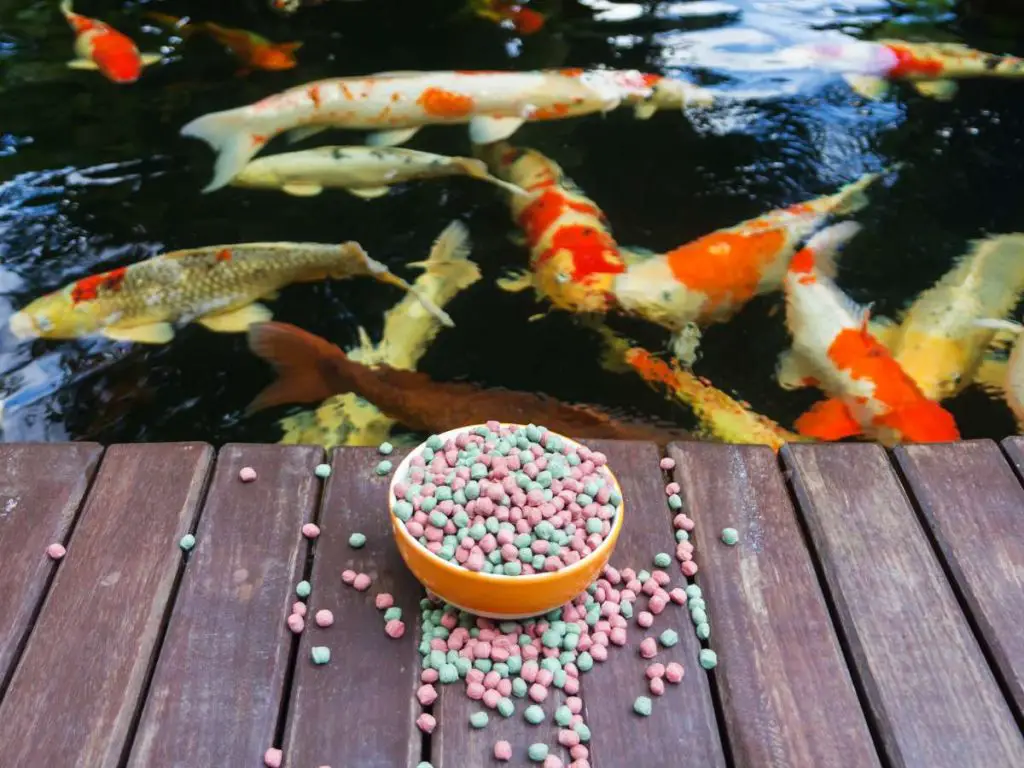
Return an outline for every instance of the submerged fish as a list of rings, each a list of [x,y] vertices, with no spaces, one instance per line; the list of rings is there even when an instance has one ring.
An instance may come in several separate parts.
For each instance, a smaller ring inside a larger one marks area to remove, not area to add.
[[[864,434],[887,445],[903,442],[940,442],[960,439],[952,416],[934,401],[928,399],[883,346],[868,330],[868,311],[852,302],[819,267],[831,258],[840,245],[856,234],[860,226],[846,221],[815,234],[792,260],[785,281],[787,325],[793,338],[793,349],[787,365],[804,372],[803,378],[824,390],[832,398],[818,403],[796,421],[796,429],[801,434],[826,440]]]
[[[508,24],[518,33],[522,35],[529,35],[534,34],[542,29],[546,21],[545,15],[526,6],[524,2],[514,2],[514,0],[470,0],[470,8],[476,16],[502,25]]]
[[[274,366],[279,378],[257,396],[248,409],[250,413],[276,405],[298,402],[317,402],[339,393],[350,392],[371,402],[383,413],[416,432],[437,433],[462,425],[495,419],[503,422],[542,423],[554,431],[573,437],[588,439],[651,440],[663,445],[676,440],[690,439],[684,430],[621,420],[590,406],[570,405],[541,394],[498,389],[487,389],[466,383],[438,383],[422,373],[395,369],[385,365],[367,366],[352,360],[338,347],[295,326],[275,322],[253,325],[249,331],[249,344],[254,353]]]
[[[115,340],[160,344],[170,341],[175,333],[172,325],[195,321],[215,332],[242,332],[252,323],[270,320],[272,312],[257,299],[276,297],[278,290],[291,283],[368,276],[411,292],[411,287],[382,264],[370,258],[358,243],[349,242],[338,245],[307,243],[253,243],[211,246],[168,253],[128,266],[87,277],[36,300],[9,318],[10,331],[19,339],[39,338],[66,339],[99,334]],[[426,307],[451,325],[451,319],[433,304],[422,299]]]
[[[243,63],[243,69],[238,74],[245,74],[255,69],[276,71],[290,69],[296,66],[295,52],[303,45],[301,41],[275,43],[251,31],[227,27],[211,22],[192,22],[188,20],[157,12],[147,12],[146,16],[166,26],[174,28],[182,38],[203,32],[231,51]]]
[[[133,41],[104,22],[75,13],[72,8],[72,0],[62,0],[59,9],[75,33],[74,48],[77,58],[67,63],[71,69],[97,70],[109,80],[119,84],[133,83],[139,78],[143,67],[161,60],[160,54],[141,54]]]
[[[690,84],[630,71],[576,69],[523,72],[482,71],[396,72],[323,80],[295,87],[250,105],[204,115],[183,126],[181,135],[203,140],[218,153],[213,179],[202,191],[211,191],[225,186],[265,144],[279,134],[296,129],[293,136],[308,136],[328,127],[373,131],[366,143],[378,146],[403,144],[426,124],[468,124],[471,141],[481,145],[506,139],[525,122],[561,119],[611,110],[625,102],[634,106],[637,117],[646,118],[662,107],[682,106],[691,102],[710,103],[710,92]]]
[[[365,199],[372,199],[387,194],[391,185],[413,180],[462,175],[484,180],[515,194],[522,194],[523,190],[490,175],[483,161],[471,158],[445,156],[399,147],[329,146],[302,151],[278,154],[253,159],[230,183],[238,187],[279,189],[288,194],[300,196],[319,195],[325,187],[340,188]]]

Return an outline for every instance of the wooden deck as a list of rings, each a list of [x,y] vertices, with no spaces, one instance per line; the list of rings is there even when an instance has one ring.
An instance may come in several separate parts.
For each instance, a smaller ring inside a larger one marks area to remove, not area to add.
[[[462,683],[442,687],[431,709],[439,725],[429,738],[418,730],[418,601],[423,595],[391,543],[384,499],[388,480],[371,472],[380,458],[372,449],[338,449],[326,483],[312,475],[322,450],[296,446],[170,444],[100,446],[81,444],[0,445],[0,767],[259,768],[268,746],[283,748],[286,768],[402,768],[427,759],[437,768],[495,765],[490,750],[499,737],[516,747],[514,765],[525,765],[525,745],[545,739],[559,753],[552,725],[529,726],[520,713],[476,731],[466,721],[481,705],[466,698]],[[631,714],[632,699],[646,692],[644,665],[635,648],[644,634],[631,621],[628,644],[581,678],[586,721],[592,729],[591,766],[606,768],[746,766],[1021,768],[1024,758],[1024,440],[1012,437],[1000,446],[990,441],[900,447],[891,454],[871,444],[797,445],[776,456],[767,449],[696,443],[673,445],[674,473],[661,472],[655,445],[591,441],[607,454],[623,485],[627,519],[612,563],[649,569],[653,554],[675,548],[663,487],[673,473],[697,527],[693,538],[713,633],[708,643],[697,640],[687,611],[673,606],[658,618],[657,632],[673,625],[682,642],[660,656],[683,661],[687,676],[658,700],[646,720]],[[293,636],[285,626],[296,582],[311,581],[310,610],[333,609],[336,625]],[[410,629],[400,641],[387,638],[372,596],[392,591]],[[356,592],[338,578],[345,568],[367,571],[375,581],[369,592]],[[717,650],[720,665],[708,674],[696,662],[701,645]],[[313,644],[332,647],[331,663],[316,667],[309,659]],[[726,525],[739,529],[740,544],[727,548],[717,539]],[[57,564],[44,551],[55,540],[67,544],[68,556]],[[300,536],[300,525],[319,522],[323,535],[312,543]],[[256,483],[240,484],[238,470],[248,464],[260,473]],[[367,534],[365,549],[351,549],[347,537],[356,530]],[[186,555],[177,544],[190,531],[198,544]]]

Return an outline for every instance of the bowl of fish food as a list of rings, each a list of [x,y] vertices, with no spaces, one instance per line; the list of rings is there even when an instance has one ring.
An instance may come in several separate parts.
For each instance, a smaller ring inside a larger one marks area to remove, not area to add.
[[[416,578],[431,592],[452,605],[476,615],[497,619],[519,619],[546,613],[574,599],[599,577],[617,542],[623,522],[622,490],[604,455],[576,441],[537,425],[507,424],[491,421],[434,434],[401,460],[390,483],[388,501],[393,533],[401,556]]]

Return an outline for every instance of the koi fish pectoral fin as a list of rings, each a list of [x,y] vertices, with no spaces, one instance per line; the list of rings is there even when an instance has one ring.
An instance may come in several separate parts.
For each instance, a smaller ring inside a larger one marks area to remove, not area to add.
[[[875,76],[855,74],[844,74],[843,78],[854,92],[866,99],[875,101],[884,97],[889,92],[890,84],[885,79]]]
[[[473,144],[491,144],[508,138],[524,124],[525,119],[514,117],[498,117],[478,116],[472,118],[469,123],[469,135]]]
[[[510,272],[505,277],[497,279],[496,283],[499,288],[507,292],[521,292],[534,286],[534,282],[532,274],[528,272]]]
[[[400,145],[406,142],[410,139],[420,130],[420,126],[416,126],[409,128],[377,131],[369,134],[366,140],[366,145],[379,147]]]
[[[670,346],[673,355],[687,367],[692,367],[696,361],[701,339],[701,329],[694,323],[687,323],[683,328],[672,336]]]
[[[163,60],[163,56],[158,53],[144,53],[140,55],[140,59],[143,66],[150,66],[160,62]]]
[[[645,120],[650,118],[657,112],[658,108],[653,102],[639,102],[634,108],[634,115],[637,120]]]
[[[211,331],[222,333],[235,333],[247,331],[250,325],[255,323],[266,322],[272,319],[272,313],[270,309],[260,303],[255,303],[227,312],[201,317],[196,321]]]
[[[347,188],[346,191],[353,195],[361,198],[367,200],[375,199],[387,195],[391,187],[383,186],[381,187],[371,187]]]
[[[102,335],[113,340],[152,344],[166,344],[174,338],[174,331],[171,325],[165,322],[152,323],[154,324],[143,325],[127,328],[107,328],[102,331]]]
[[[797,432],[802,435],[828,441],[833,441],[862,434],[862,427],[853,417],[846,405],[840,400],[833,398],[817,403],[797,419],[794,425]]]
[[[817,379],[810,363],[802,356],[793,350],[789,350],[780,354],[776,368],[776,378],[780,387],[787,390],[798,389],[816,385]]]
[[[99,66],[93,61],[86,59],[74,59],[67,62],[66,66],[70,69],[81,70],[90,70],[94,71],[99,70]]]
[[[294,144],[328,130],[326,126],[314,125],[310,126],[304,126],[292,129],[286,132],[285,137],[288,144]]]
[[[920,95],[940,101],[948,101],[954,98],[958,90],[958,86],[956,82],[949,80],[932,80],[928,81],[916,81],[911,84]]]
[[[318,195],[323,192],[323,186],[311,183],[292,182],[282,185],[281,190],[285,193],[293,196],[302,197],[309,197]]]

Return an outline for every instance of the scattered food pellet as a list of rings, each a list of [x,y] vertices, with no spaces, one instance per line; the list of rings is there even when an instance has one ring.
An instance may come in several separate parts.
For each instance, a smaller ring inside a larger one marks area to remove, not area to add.
[[[196,541],[195,536],[191,534],[186,534],[179,540],[179,547],[184,551],[189,551],[194,548]]]
[[[320,527],[313,523],[306,523],[301,527],[301,532],[304,537],[308,539],[316,539],[321,533]]]
[[[321,665],[326,664],[330,661],[331,655],[330,649],[326,646],[313,646],[311,649],[311,658],[314,664]]]
[[[297,613],[293,613],[289,615],[286,623],[291,632],[295,634],[299,634],[305,629],[305,621],[303,617]]]
[[[665,684],[663,678],[656,677],[649,680],[649,684],[648,685],[650,693],[655,696],[662,696],[665,691]]]
[[[550,753],[548,756],[544,758],[543,764],[543,768],[563,768],[563,761],[558,757]]]
[[[662,470],[669,471],[675,468],[675,460],[669,457],[665,457],[660,460],[660,467]]]
[[[366,536],[358,531],[350,535],[348,543],[352,548],[357,549],[362,548],[366,543]]]
[[[307,613],[307,608],[306,604],[300,601],[295,601],[292,606],[292,613],[304,618]]]
[[[653,658],[657,653],[657,643],[653,637],[648,637],[641,641],[639,648],[640,657],[647,659]]]
[[[378,452],[382,455],[389,455],[393,452],[394,448],[392,444],[386,441],[381,443],[378,447]]]
[[[416,768],[433,768],[432,764],[430,762],[426,761],[421,761],[421,762],[417,764]]]
[[[733,546],[738,542],[739,538],[738,532],[735,528],[727,527],[722,530],[721,535],[721,539],[723,543],[729,546]]]
[[[509,742],[504,740],[498,740],[494,746],[494,758],[499,761],[506,762],[511,760],[513,753],[512,748]]]
[[[386,475],[391,471],[393,466],[391,462],[387,460],[383,460],[377,465],[375,470],[376,474],[382,476]]]
[[[671,662],[665,666],[665,677],[671,684],[678,684],[684,678],[684,669],[682,665],[677,662]]]
[[[433,732],[437,724],[436,719],[431,715],[427,713],[421,713],[417,719],[416,724],[421,731],[429,734]]]
[[[665,647],[671,647],[677,644],[679,639],[678,634],[675,630],[667,629],[659,636],[660,643]]]
[[[322,463],[316,466],[314,473],[318,478],[325,479],[330,476],[332,471],[330,465]]]
[[[698,638],[702,640],[707,640],[710,636],[711,633],[710,626],[707,622],[701,622],[696,625],[695,632]]]
[[[254,481],[257,479],[257,472],[251,467],[243,467],[239,473],[239,477],[242,482],[246,483]]]
[[[710,649],[702,649],[699,654],[699,662],[704,669],[709,670],[717,666],[717,656],[716,652]]]
[[[529,724],[537,725],[544,721],[545,715],[543,708],[538,705],[529,705],[524,712],[524,717]]]
[[[295,591],[297,595],[301,598],[308,597],[311,593],[311,586],[309,582],[305,580],[301,580],[296,586]]]
[[[54,560],[61,560],[66,554],[66,549],[61,543],[51,543],[46,549],[47,556]]]
[[[633,711],[638,715],[646,717],[650,715],[652,711],[652,702],[650,698],[646,696],[638,696],[633,703]]]
[[[329,609],[320,609],[315,615],[315,621],[318,627],[325,628],[334,624],[334,615]]]
[[[402,619],[403,612],[401,608],[396,606],[391,606],[386,609],[384,613],[384,620],[387,621],[398,620]]]
[[[341,576],[342,582],[348,585],[352,585],[357,575],[355,571],[351,570],[344,570]]]
[[[511,699],[503,697],[498,700],[496,707],[497,711],[504,717],[510,717],[514,714],[515,706]]]
[[[531,761],[536,762],[543,762],[548,755],[549,749],[548,745],[539,742],[530,745],[528,749],[528,756]]]
[[[401,638],[405,632],[405,626],[404,622],[398,619],[393,619],[386,622],[385,629],[386,634],[393,639]]]
[[[394,597],[389,593],[383,592],[377,594],[375,597],[375,607],[379,610],[386,610],[394,606]],[[401,613],[399,609],[399,615],[393,618],[401,618]],[[389,618],[386,615],[385,618]]]
[[[671,565],[672,559],[669,554],[662,552],[656,554],[653,559],[654,565],[659,568],[664,568]]]
[[[486,727],[489,721],[489,717],[487,713],[482,711],[478,711],[471,714],[469,718],[470,725],[474,728],[479,729]]]
[[[264,763],[267,768],[280,768],[283,761],[283,753],[281,749],[271,748],[264,753]]]
[[[364,573],[358,573],[353,580],[352,585],[357,591],[364,591],[368,589],[372,582],[371,577]]]

